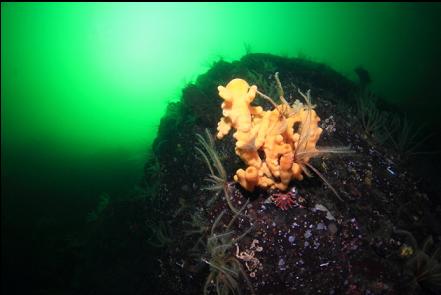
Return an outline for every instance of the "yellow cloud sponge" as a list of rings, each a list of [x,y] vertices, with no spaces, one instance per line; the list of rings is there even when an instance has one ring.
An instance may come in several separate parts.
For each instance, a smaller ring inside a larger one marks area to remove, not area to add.
[[[306,105],[296,101],[291,107],[283,98],[283,104],[275,105],[273,110],[264,111],[262,107],[250,105],[258,91],[255,85],[251,86],[243,79],[233,79],[224,87],[218,86],[219,96],[223,99],[222,108],[222,115],[217,128],[217,138],[222,139],[232,128],[236,130],[233,136],[236,140],[235,153],[247,164],[247,169],[238,169],[233,179],[248,191],[253,191],[256,186],[264,188],[277,188],[285,191],[292,179],[302,180],[306,162],[317,153],[316,144],[322,132],[318,124],[320,120],[309,100]]]

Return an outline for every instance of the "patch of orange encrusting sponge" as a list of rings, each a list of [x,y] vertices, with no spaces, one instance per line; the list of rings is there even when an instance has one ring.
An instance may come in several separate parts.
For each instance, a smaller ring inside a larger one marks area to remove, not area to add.
[[[285,191],[292,179],[303,180],[303,163],[308,162],[311,155],[317,152],[316,144],[323,130],[318,125],[320,119],[310,105],[304,105],[297,101],[292,107],[284,103],[275,106],[272,110],[264,111],[262,107],[250,105],[257,93],[256,85],[250,86],[244,79],[233,79],[224,87],[218,86],[219,96],[223,99],[222,108],[222,117],[218,124],[217,138],[222,139],[232,128],[236,130],[233,136],[236,140],[235,152],[247,165],[246,169],[238,169],[233,179],[247,190],[252,192],[256,187],[267,188],[276,188]]]

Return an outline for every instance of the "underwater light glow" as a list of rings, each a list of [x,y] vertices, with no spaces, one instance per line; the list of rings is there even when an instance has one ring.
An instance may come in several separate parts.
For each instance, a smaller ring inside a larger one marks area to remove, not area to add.
[[[411,89],[413,82],[429,72],[433,77],[436,66],[430,58],[425,58],[411,48],[409,44],[421,44],[420,50],[431,57],[440,50],[439,45],[428,42],[436,33],[436,28],[424,24],[418,18],[426,8],[409,5],[385,4],[340,3],[333,5],[321,3],[69,3],[2,3],[2,142],[28,144],[33,141],[56,142],[65,153],[91,152],[119,147],[144,150],[154,138],[159,121],[169,101],[179,99],[182,86],[207,69],[219,56],[229,61],[240,58],[245,52],[245,44],[250,45],[251,51],[295,56],[299,54],[327,63],[354,79],[353,69],[360,64],[366,66],[374,78],[373,89],[394,99],[418,96],[420,89]],[[423,85],[429,85],[431,80],[425,76]],[[405,55],[408,65],[400,64]],[[399,29],[400,19],[406,20]],[[407,35],[396,34],[404,30]]]

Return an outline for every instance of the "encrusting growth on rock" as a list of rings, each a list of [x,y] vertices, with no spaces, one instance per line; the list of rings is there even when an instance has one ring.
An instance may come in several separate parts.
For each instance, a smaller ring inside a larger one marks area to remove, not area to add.
[[[256,85],[250,86],[244,79],[233,79],[224,87],[218,86],[219,95],[224,101],[221,106],[223,115],[218,124],[217,138],[221,139],[228,134],[231,128],[237,131],[232,135],[236,140],[235,152],[247,165],[246,169],[238,169],[233,179],[247,190],[252,192],[256,187],[267,188],[276,188],[280,190],[287,190],[289,184],[292,179],[301,180],[308,164],[310,158],[321,152],[316,148],[316,144],[323,130],[318,125],[320,120],[313,108],[310,101],[309,92],[305,95],[299,91],[306,101],[305,105],[297,100],[291,107],[284,98],[282,89],[280,97],[282,103],[278,105],[270,98],[259,92]],[[271,102],[274,108],[265,112],[262,107],[250,105],[257,93]],[[277,73],[276,79],[280,85]]]

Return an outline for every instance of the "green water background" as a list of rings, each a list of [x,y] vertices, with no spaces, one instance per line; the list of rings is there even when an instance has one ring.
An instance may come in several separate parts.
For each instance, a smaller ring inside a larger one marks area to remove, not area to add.
[[[123,195],[141,176],[148,149],[155,137],[159,121],[168,102],[178,100],[183,87],[209,68],[212,63],[221,58],[227,61],[237,60],[249,50],[291,57],[302,57],[328,64],[351,79],[356,80],[353,69],[360,65],[369,71],[373,80],[371,89],[409,114],[416,122],[425,121],[432,125],[437,124],[441,98],[439,85],[441,64],[440,4],[380,3],[184,3],[105,3],[1,3],[1,115],[2,173],[2,230],[9,234],[8,239],[15,247],[44,228],[50,228],[59,233],[77,229],[89,211],[96,207],[99,193],[106,192],[113,196]]]

